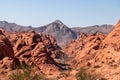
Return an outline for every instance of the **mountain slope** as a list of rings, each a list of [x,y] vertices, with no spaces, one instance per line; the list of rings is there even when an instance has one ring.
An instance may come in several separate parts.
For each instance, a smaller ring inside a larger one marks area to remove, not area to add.
[[[73,39],[76,39],[77,38],[76,33],[69,28],[60,21],[58,20],[55,21],[47,25],[42,27],[37,28],[33,29],[38,32],[40,31],[47,34],[53,35],[57,41],[60,46],[62,46],[66,44]]]
[[[23,31],[28,31],[32,29],[32,27],[30,26],[22,26],[15,23],[9,23],[6,21],[0,21],[0,27],[6,31],[11,31],[9,32],[16,31],[20,32]]]
[[[110,32],[113,28],[115,26],[111,25],[105,24],[104,25],[100,25],[88,26],[83,28],[79,27],[75,27],[71,28],[75,33],[76,31],[78,38],[81,32],[82,34],[83,32],[87,34],[92,33],[101,33],[106,34]]]

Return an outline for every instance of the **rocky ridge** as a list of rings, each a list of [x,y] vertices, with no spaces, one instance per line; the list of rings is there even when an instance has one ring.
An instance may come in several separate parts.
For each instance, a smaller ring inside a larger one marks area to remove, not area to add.
[[[117,24],[116,24],[114,28],[108,35],[98,34],[91,34],[87,35],[83,33],[84,34],[81,34],[80,38],[76,40],[74,40],[69,44],[65,47],[64,46],[64,51],[67,53],[71,60],[68,62],[71,64],[72,68],[76,70],[83,66],[87,68],[90,72],[100,76],[97,76],[99,80],[101,77],[101,79],[110,80],[119,80],[120,78],[119,72],[120,68],[119,69],[120,63],[119,65],[120,60],[119,51],[120,51],[119,44],[119,38],[120,38],[119,34],[120,24],[120,19]]]

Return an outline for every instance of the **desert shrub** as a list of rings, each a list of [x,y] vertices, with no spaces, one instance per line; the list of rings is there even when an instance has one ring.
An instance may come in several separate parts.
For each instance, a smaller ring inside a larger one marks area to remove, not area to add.
[[[44,76],[42,75],[35,74],[32,70],[33,66],[27,65],[21,65],[16,67],[17,71],[14,73],[10,75],[10,80],[45,80]]]
[[[80,68],[79,72],[76,74],[76,79],[79,80],[96,80],[96,79],[95,75],[93,75],[87,72],[87,70],[83,68]]]
[[[98,80],[108,80],[105,78],[101,78]]]
[[[24,74],[19,71],[17,71],[17,72],[10,75],[10,80],[24,80]]]
[[[102,66],[96,65],[95,64],[94,68],[100,68]]]

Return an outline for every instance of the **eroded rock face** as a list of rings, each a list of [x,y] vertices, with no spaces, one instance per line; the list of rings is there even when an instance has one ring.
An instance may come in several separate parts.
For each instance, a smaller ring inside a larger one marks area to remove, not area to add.
[[[0,80],[10,80],[9,77],[9,73],[10,75],[12,71],[13,71],[15,67],[15,62],[14,58],[6,57],[5,57],[1,60],[0,61]]]
[[[3,34],[2,30],[0,30],[0,57],[1,59],[5,57],[12,57],[13,59],[14,55],[14,54],[11,43],[10,42],[8,39],[9,38],[5,38],[7,37]]]
[[[103,47],[108,47],[108,46],[113,48],[114,50],[119,52],[120,50],[120,44],[119,46],[120,42],[119,43],[120,39],[119,36],[120,38],[120,20],[116,25],[114,29],[113,28],[112,32],[109,33],[109,34],[105,39],[102,44],[106,45]]]
[[[56,41],[53,36],[45,34],[39,33],[35,33],[34,31],[26,32],[4,32],[4,35],[2,30],[1,32],[0,30],[0,78],[2,79],[9,80],[9,76],[12,72],[17,71],[13,69],[15,69],[15,65],[19,66],[21,64],[23,63],[29,65],[34,65],[35,69],[35,73],[43,73],[47,75],[53,75],[55,76],[60,74],[59,68],[60,69],[62,68],[59,62],[56,61],[57,58],[57,60],[63,58],[64,54],[61,50],[62,49],[58,46]],[[5,78],[2,77],[5,76]],[[18,63],[19,65],[17,65]]]
[[[102,42],[101,45],[101,49],[96,56],[96,60],[94,61],[100,61],[101,62],[108,63],[112,61],[118,62],[120,59],[118,58],[120,58],[119,54],[120,50],[120,33],[119,35],[120,31],[120,19],[114,28]]]
[[[0,60],[0,71],[1,73],[3,69],[3,71],[8,71],[13,69],[14,67],[14,59],[13,58],[5,57],[4,56],[3,60]]]
[[[12,46],[8,38],[4,35],[6,33],[2,30],[0,30],[0,79],[3,80],[8,80],[8,72],[9,72],[13,70],[15,64],[14,53]]]
[[[33,31],[25,33],[18,35],[20,36],[16,43],[15,42],[15,47],[14,45],[13,49],[14,47],[15,57],[19,58],[20,62],[23,63],[29,64],[31,65],[33,64],[39,67],[41,71],[43,71],[45,73],[49,73],[51,70],[56,71],[59,69],[60,69],[60,67],[58,63],[53,59],[58,58],[62,58],[63,54],[60,49],[60,48],[57,44],[55,39],[52,36],[40,33],[36,33]]]
[[[107,35],[97,34],[98,35],[94,34],[92,34],[87,36],[86,37],[83,33],[79,39],[72,41],[69,45],[64,48],[64,50],[71,58],[72,56],[72,60],[69,62],[73,65],[75,65],[75,67],[79,68],[79,67],[84,66],[88,68],[91,73],[94,73],[99,75],[99,77],[101,77],[107,80],[120,80],[120,53],[119,55],[120,51],[120,21],[118,21],[118,22],[112,31]],[[73,67],[74,69],[74,66],[72,66]]]
[[[64,48],[64,50],[68,55],[68,56],[72,58],[71,63],[71,65],[73,65],[79,68],[79,65],[88,61],[92,59],[93,59],[96,54],[96,53],[100,47],[100,45],[102,41],[105,37],[105,35],[101,34],[91,34],[87,35],[84,33],[83,32],[80,36],[80,38],[71,42],[71,43]]]
[[[103,73],[101,74],[102,76],[103,77],[104,77],[109,80],[120,80],[120,75],[116,73],[120,73],[120,63],[119,65],[120,61],[120,53],[119,55],[120,51],[120,33],[119,35],[120,31],[120,19],[117,24],[116,24],[114,28],[106,37],[102,42],[100,45],[100,48],[97,52],[97,53],[91,62],[95,67],[96,65],[99,66],[99,69],[95,69],[95,73]]]

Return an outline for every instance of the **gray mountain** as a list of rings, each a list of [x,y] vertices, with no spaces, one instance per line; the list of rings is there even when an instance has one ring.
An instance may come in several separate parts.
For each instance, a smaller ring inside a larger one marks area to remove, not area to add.
[[[113,28],[113,25],[106,25],[108,24],[101,25],[97,25],[85,27],[76,27],[70,28],[68,27],[59,20],[57,20],[53,22],[44,26],[39,26],[41,27],[34,28],[31,26],[22,26],[15,23],[9,23],[6,21],[0,21],[0,28],[4,29],[6,31],[11,31],[9,32],[16,31],[20,32],[24,31],[35,30],[37,32],[41,32],[47,34],[53,35],[57,41],[57,43],[61,46],[67,45],[66,44],[70,41],[77,38],[78,36],[79,38],[80,33],[84,32],[85,33],[87,34],[92,33],[101,33],[106,34],[110,32]]]
[[[9,23],[6,21],[0,21],[0,28],[4,29],[6,31],[11,31],[9,32],[16,31],[20,32],[23,31],[28,31],[32,29],[32,27],[30,26],[22,26],[15,23]]]
[[[113,28],[115,26],[111,25],[105,24],[103,25],[97,25],[84,27],[80,28],[82,27],[75,27],[71,28],[75,33],[76,31],[77,36],[81,35],[80,34],[80,33],[84,33],[83,32],[87,34],[92,33],[99,33],[106,34],[110,32]]]
[[[57,41],[57,43],[61,46],[63,46],[73,39],[76,39],[77,37],[76,32],[73,31],[65,25],[59,20],[57,20],[47,25],[41,27],[35,28],[33,29],[38,32],[40,32],[38,31],[49,34],[54,36]]]

